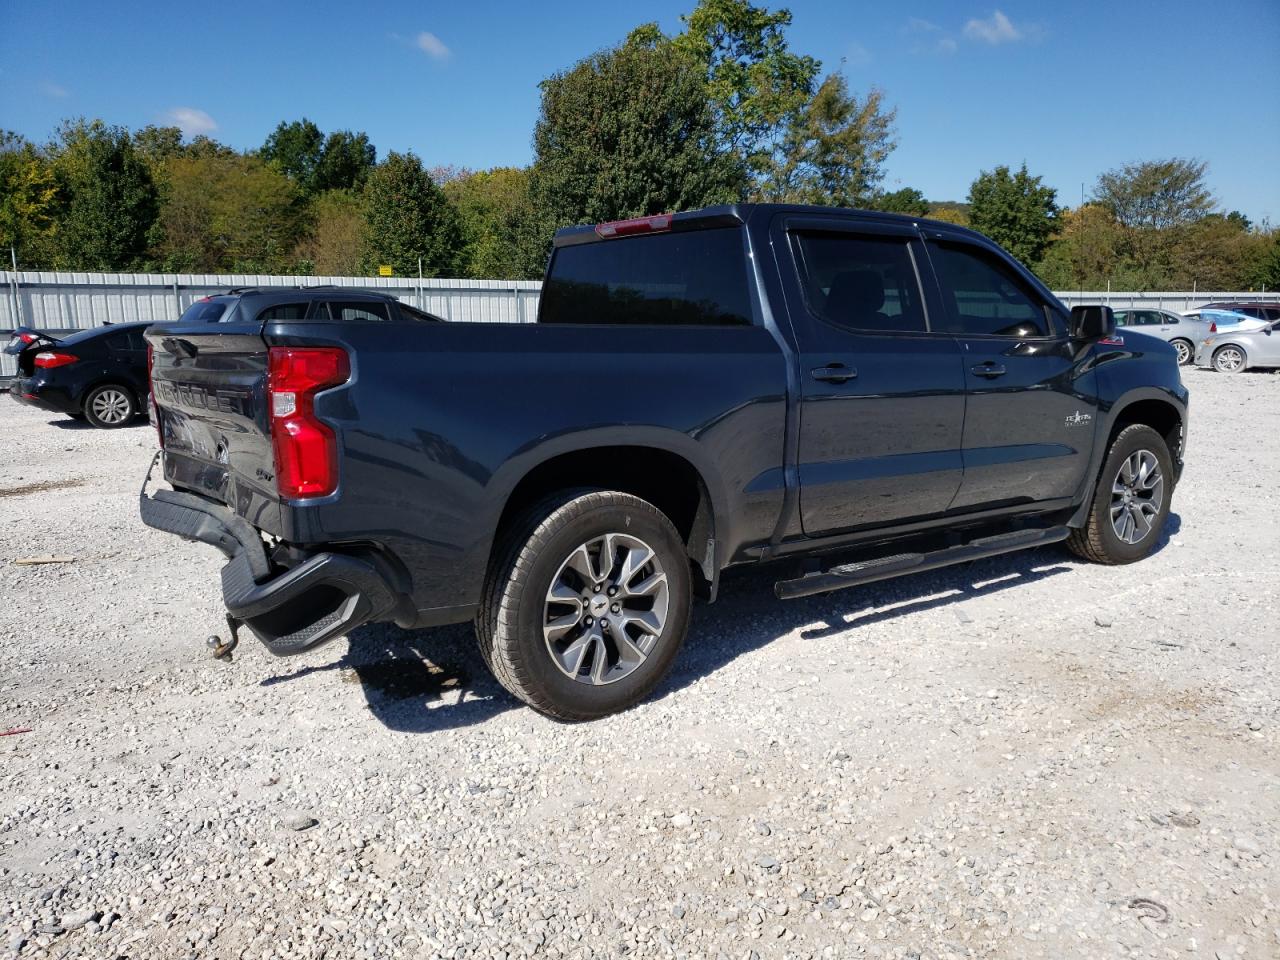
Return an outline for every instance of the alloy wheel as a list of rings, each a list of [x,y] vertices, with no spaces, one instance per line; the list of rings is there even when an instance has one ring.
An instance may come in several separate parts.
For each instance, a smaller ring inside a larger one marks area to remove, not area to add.
[[[94,414],[101,422],[108,424],[121,424],[130,416],[132,404],[130,399],[120,388],[106,388],[96,394],[91,403],[91,407]]]
[[[1177,361],[1179,365],[1186,365],[1191,359],[1191,347],[1184,341],[1180,340],[1176,340],[1173,344],[1177,354]]]
[[[1113,530],[1120,540],[1129,544],[1137,544],[1150,534],[1163,503],[1164,477],[1156,455],[1144,448],[1129,455],[1121,465],[1113,481],[1110,517]]]
[[[1243,352],[1234,346],[1228,346],[1219,350],[1214,356],[1214,365],[1216,369],[1222,372],[1232,373],[1237,372],[1243,367],[1245,360]]]
[[[546,595],[543,624],[544,640],[554,663],[565,675],[578,682],[594,685],[613,683],[630,675],[644,662],[662,637],[668,614],[669,592],[667,576],[654,550],[642,540],[627,534],[607,533],[580,545],[561,564]]]

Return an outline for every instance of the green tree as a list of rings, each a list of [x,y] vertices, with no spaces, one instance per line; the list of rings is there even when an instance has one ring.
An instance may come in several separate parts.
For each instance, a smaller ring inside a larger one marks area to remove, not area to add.
[[[887,192],[878,192],[871,199],[869,205],[871,209],[887,212],[907,214],[917,216],[929,216],[932,208],[921,191],[910,187],[904,187],[895,191]]]
[[[159,211],[159,193],[146,163],[135,151],[129,133],[122,128],[81,121],[65,124],[53,149],[55,170],[66,202],[59,216],[58,265],[83,270],[120,270],[141,266],[152,241]]]
[[[896,112],[883,109],[883,94],[874,88],[862,102],[849,92],[845,79],[837,73],[827,77],[809,102],[792,113],[779,153],[758,182],[757,196],[764,200],[849,207],[870,205],[883,175],[883,163],[894,146],[891,129]]]
[[[58,211],[58,184],[48,160],[30,143],[15,133],[0,130],[0,250],[7,268],[10,246],[16,250],[21,263],[47,267]]]
[[[381,265],[390,265],[399,275],[416,276],[420,257],[425,277],[442,277],[456,274],[461,238],[457,215],[440,188],[423,168],[421,160],[414,154],[390,152],[384,161],[371,171],[362,194],[368,232],[364,263],[370,271]]]
[[[1039,260],[1047,248],[1056,228],[1056,191],[1043,185],[1040,177],[1030,176],[1024,163],[1016,173],[1011,173],[1007,166],[998,166],[992,172],[983,171],[971,186],[968,198],[970,226],[994,240],[1021,261],[1028,264]]]
[[[460,268],[463,275],[474,278],[514,279],[522,276],[519,236],[523,218],[527,216],[529,201],[529,174],[527,170],[515,168],[497,168],[487,171],[463,172],[443,182],[443,191],[458,212],[462,239]]]
[[[672,40],[676,48],[691,55],[706,71],[708,95],[714,107],[718,146],[723,151],[742,158],[753,177],[768,177],[777,166],[777,151],[812,97],[820,68],[819,60],[791,52],[784,32],[792,21],[790,10],[771,11],[742,0],[700,0],[694,11],[682,17],[686,30]]]
[[[1208,164],[1197,160],[1174,158],[1167,160],[1132,163],[1100,175],[1094,191],[1094,199],[1109,208],[1119,223],[1130,230],[1143,229],[1160,230],[1190,224],[1211,212],[1215,202],[1204,180]]]
[[[316,124],[304,117],[301,121],[281,122],[268,137],[259,151],[259,155],[271,166],[287,176],[308,193],[314,190],[317,172],[324,153],[324,136]]]
[[[1251,253],[1246,269],[1246,285],[1251,289],[1261,289],[1274,292],[1280,288],[1280,230],[1274,230],[1257,236],[1259,241]]]
[[[172,158],[168,165],[169,195],[162,214],[163,239],[157,248],[162,269],[176,271],[271,273],[285,272],[293,266],[292,254],[308,227],[306,207],[300,202],[299,189],[289,178],[256,156],[210,153]]]
[[[362,188],[370,171],[376,165],[376,150],[364,132],[336,131],[327,136],[317,164],[313,180],[307,187],[316,192],[330,190],[349,190]]]
[[[294,260],[301,264],[309,265],[309,269],[303,271],[325,276],[349,276],[359,274],[363,268],[366,226],[362,201],[359,195],[346,190],[330,190],[318,195],[311,204],[312,230],[299,244],[294,253]]]
[[[540,275],[554,229],[568,224],[605,221],[687,209],[739,199],[746,183],[742,163],[718,149],[715,121],[703,66],[668,39],[637,35],[619,47],[594,54],[567,71],[542,81],[541,111],[534,130],[535,162],[530,174],[530,212],[522,231],[524,272]]]

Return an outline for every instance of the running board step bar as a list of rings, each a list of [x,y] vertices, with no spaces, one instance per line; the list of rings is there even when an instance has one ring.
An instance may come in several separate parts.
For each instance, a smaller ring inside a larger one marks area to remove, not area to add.
[[[775,583],[775,593],[779,599],[792,599],[828,592],[895,577],[900,575],[925,571],[1059,542],[1067,539],[1071,531],[1066,525],[1049,528],[1021,530],[982,538],[958,545],[927,553],[908,553],[841,565],[825,571]]]

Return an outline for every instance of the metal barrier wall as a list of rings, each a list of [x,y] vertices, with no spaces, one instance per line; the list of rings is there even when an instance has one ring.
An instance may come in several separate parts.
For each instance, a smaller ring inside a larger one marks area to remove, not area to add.
[[[196,299],[232,288],[327,285],[378,290],[449,321],[511,323],[532,322],[536,319],[541,282],[489,280],[243,275],[122,274],[0,271],[0,344],[6,340],[9,331],[23,324],[58,336],[108,323],[174,320]],[[1229,292],[1157,292],[1073,291],[1056,294],[1067,305],[1104,302],[1114,307],[1160,307],[1182,312],[1214,300],[1257,301],[1277,299],[1277,294]],[[0,356],[0,377],[12,376],[15,370],[13,358]]]

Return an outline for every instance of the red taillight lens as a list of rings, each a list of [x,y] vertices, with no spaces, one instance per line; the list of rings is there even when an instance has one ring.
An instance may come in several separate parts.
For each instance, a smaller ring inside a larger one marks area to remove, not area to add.
[[[46,351],[36,354],[33,362],[36,367],[48,369],[55,368],[78,362],[79,357],[67,353]]]
[[[338,480],[337,442],[333,430],[314,416],[313,400],[316,393],[348,381],[350,370],[348,355],[340,348],[299,348],[271,347],[269,351],[269,371],[268,390],[277,487],[281,495],[289,499],[326,496],[336,491]]]
[[[1210,333],[1217,333],[1217,327],[1216,322],[1211,322],[1209,330]]]
[[[656,232],[661,232],[669,230],[671,226],[672,218],[670,214],[652,216],[598,224],[595,228],[597,235],[604,239]]]
[[[30,333],[20,333],[16,335],[23,343],[30,344],[36,341],[37,337]]]

